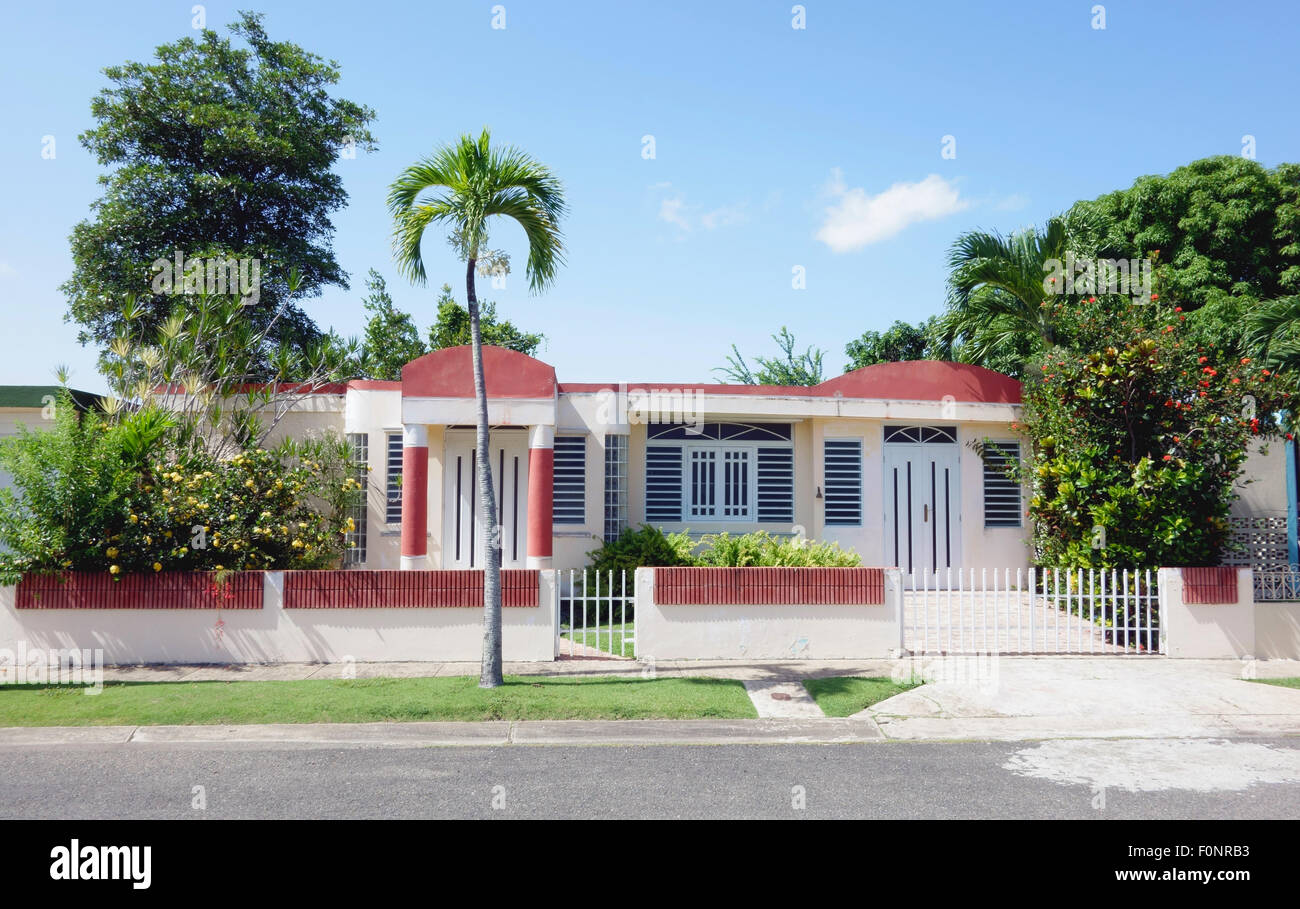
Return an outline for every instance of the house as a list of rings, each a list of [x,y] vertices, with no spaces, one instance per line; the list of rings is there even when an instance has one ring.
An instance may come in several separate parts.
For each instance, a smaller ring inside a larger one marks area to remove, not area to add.
[[[648,523],[670,531],[745,533],[756,530],[837,542],[860,553],[865,562],[932,571],[967,565],[1027,566],[1027,532],[1021,488],[989,463],[1020,458],[1020,442],[1010,427],[1020,404],[1019,382],[978,366],[930,361],[874,365],[811,387],[660,383],[561,383],[550,365],[520,353],[490,346],[483,351],[492,433],[490,453],[504,566],[577,568],[587,563],[586,554],[627,527]],[[366,568],[473,568],[483,563],[474,503],[475,413],[470,348],[460,347],[432,352],[406,365],[400,382],[353,381],[332,404],[314,403],[318,417],[332,410],[369,477],[370,498],[355,535],[352,561]]]

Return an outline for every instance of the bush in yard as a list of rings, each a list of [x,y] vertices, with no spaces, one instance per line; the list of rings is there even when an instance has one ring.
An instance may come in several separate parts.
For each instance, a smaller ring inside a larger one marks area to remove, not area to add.
[[[106,571],[113,575],[171,570],[239,570],[331,567],[339,559],[351,521],[346,512],[358,493],[357,481],[348,475],[346,448],[336,439],[286,443],[275,449],[252,448],[221,458],[177,441],[181,419],[155,407],[112,414],[78,413],[66,391],[57,405],[53,428],[42,431],[27,430],[0,444],[0,462],[13,476],[13,489],[0,492],[0,582],[13,583],[23,574],[70,571]]]
[[[701,540],[702,552],[695,558],[695,564],[702,567],[856,567],[861,565],[861,558],[857,553],[843,550],[839,544],[773,536],[768,532],[761,531],[733,537],[726,532],[706,536]]]
[[[1290,383],[1250,360],[1187,335],[1180,310],[1159,304],[1131,307],[1097,304],[1093,298],[1062,316],[1073,320],[1081,351],[1051,350],[1036,363],[1025,386],[1023,426],[1032,443],[1027,467],[1036,562],[1046,566],[1111,568],[1218,564],[1229,537],[1228,514],[1249,445],[1280,435],[1283,430],[1274,414],[1290,406]]]

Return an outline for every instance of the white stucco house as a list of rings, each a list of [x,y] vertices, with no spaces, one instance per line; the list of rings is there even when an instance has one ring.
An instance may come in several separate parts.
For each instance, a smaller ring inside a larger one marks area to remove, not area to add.
[[[492,433],[491,454],[505,567],[578,568],[589,552],[627,526],[652,525],[696,534],[761,530],[835,541],[862,554],[865,562],[931,570],[966,564],[1027,565],[1026,531],[1020,490],[995,471],[989,473],[972,443],[998,442],[1005,457],[1018,457],[1019,443],[1009,425],[1018,413],[1019,383],[978,366],[932,362],[886,364],[862,369],[812,387],[658,383],[561,383],[550,365],[506,349],[488,348],[484,352]],[[405,366],[400,382],[352,381],[334,403],[336,428],[347,434],[368,470],[371,498],[355,559],[369,568],[467,568],[482,564],[473,506],[474,404],[468,347],[432,352]]]

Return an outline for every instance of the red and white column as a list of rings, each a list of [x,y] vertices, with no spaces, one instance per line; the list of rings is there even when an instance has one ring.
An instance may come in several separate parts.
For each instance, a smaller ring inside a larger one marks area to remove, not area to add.
[[[550,569],[552,565],[554,442],[554,427],[549,425],[534,425],[529,428],[528,484],[527,509],[527,557],[526,564],[529,569]]]
[[[420,570],[429,568],[427,556],[428,544],[427,521],[428,495],[428,438],[427,427],[422,424],[403,425],[402,515],[401,528],[401,557],[400,566],[402,570]]]

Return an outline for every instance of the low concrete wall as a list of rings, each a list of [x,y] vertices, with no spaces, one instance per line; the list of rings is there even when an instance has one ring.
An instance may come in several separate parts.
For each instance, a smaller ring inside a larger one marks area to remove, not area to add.
[[[655,568],[639,568],[636,573],[636,626],[638,658],[657,660],[680,659],[863,659],[896,657],[902,648],[901,575],[897,569],[884,569],[884,604],[851,603],[721,604],[662,604],[655,601]],[[741,569],[758,572],[764,569]]]
[[[0,649],[17,652],[22,641],[27,650],[102,649],[106,664],[169,663],[259,663],[317,661],[478,661],[482,653],[482,607],[384,608],[380,607],[284,609],[284,572],[266,572],[261,610],[204,609],[16,609],[14,587],[0,587]],[[539,572],[538,607],[503,609],[503,656],[511,661],[551,661],[555,654],[554,571]]]
[[[1254,656],[1259,659],[1285,659],[1300,660],[1300,602],[1256,602],[1255,607],[1255,638],[1256,642]]]
[[[1188,603],[1184,587],[1184,568],[1160,568],[1159,573],[1159,594],[1166,651],[1169,656],[1187,658],[1238,658],[1254,656],[1256,651],[1256,609],[1253,598],[1253,574],[1250,568],[1236,568],[1236,602],[1209,604]]]

